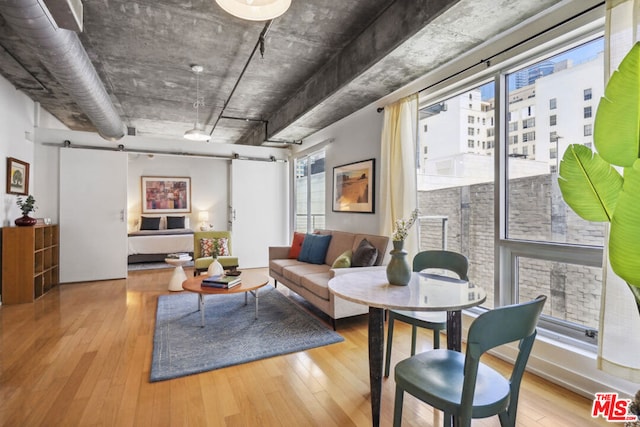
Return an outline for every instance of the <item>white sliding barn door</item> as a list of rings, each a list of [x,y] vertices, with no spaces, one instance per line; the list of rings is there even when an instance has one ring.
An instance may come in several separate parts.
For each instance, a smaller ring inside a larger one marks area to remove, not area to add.
[[[62,148],[60,152],[60,279],[62,283],[123,278],[127,278],[127,225],[126,218],[127,188],[127,154],[123,152]]]
[[[233,255],[238,256],[240,268],[268,267],[268,246],[286,245],[288,237],[289,209],[288,163],[280,162],[269,162],[233,159],[231,166],[231,180],[230,185],[232,245]]]

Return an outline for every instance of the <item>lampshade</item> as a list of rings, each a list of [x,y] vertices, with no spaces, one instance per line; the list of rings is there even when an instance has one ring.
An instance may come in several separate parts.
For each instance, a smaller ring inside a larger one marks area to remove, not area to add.
[[[187,139],[195,141],[209,141],[210,137],[199,124],[196,124],[193,129],[191,129],[185,132],[184,137],[186,139]]]
[[[209,212],[207,211],[200,211],[198,215],[198,220],[201,221],[208,221],[209,219]]]
[[[241,19],[256,21],[265,21],[273,19],[283,14],[290,6],[292,0],[216,0],[219,6],[227,12]]]

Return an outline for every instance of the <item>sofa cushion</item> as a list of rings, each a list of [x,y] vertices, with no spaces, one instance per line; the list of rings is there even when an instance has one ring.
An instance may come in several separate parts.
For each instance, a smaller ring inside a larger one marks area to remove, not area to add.
[[[378,252],[377,258],[374,265],[378,266],[381,265],[386,254],[388,249],[389,238],[385,236],[372,235],[366,234],[358,234],[355,236],[354,243],[352,250],[355,252],[361,241],[366,238],[371,244],[377,248]]]
[[[333,263],[332,262],[331,268],[347,268],[351,267],[352,252],[351,250],[347,250],[337,257]]]
[[[304,239],[300,253],[297,259],[300,261],[307,262],[313,264],[324,264],[326,255],[332,236],[330,235],[307,234]]]
[[[294,235],[291,246],[289,251],[288,258],[294,259],[298,259],[305,237],[305,233],[294,232]]]
[[[355,235],[352,233],[340,231],[332,231],[331,234],[332,238],[327,251],[325,262],[328,265],[332,265],[335,260],[342,254],[347,250],[352,250],[353,243]]]
[[[330,279],[330,272],[323,272],[321,273],[309,274],[303,277],[301,284],[304,288],[320,298],[329,301],[330,299],[330,292],[328,288],[328,283]]]
[[[301,263],[298,265],[294,265],[283,267],[283,276],[287,279],[299,285],[302,283],[302,279],[309,274],[313,274],[326,272],[328,273],[330,266],[323,264],[317,264]]]
[[[283,276],[283,268],[286,267],[296,265],[304,265],[304,263],[294,259],[273,259],[275,260],[270,260],[269,264],[269,268],[276,273]]]
[[[358,247],[354,252],[352,258],[351,265],[354,267],[366,267],[374,265],[378,256],[378,252],[377,248],[370,243],[367,239],[362,239]]]

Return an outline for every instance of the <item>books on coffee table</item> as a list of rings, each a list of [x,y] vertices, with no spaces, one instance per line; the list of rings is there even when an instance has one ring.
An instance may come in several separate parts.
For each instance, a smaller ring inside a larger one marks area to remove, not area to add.
[[[191,256],[187,253],[171,253],[166,255],[166,258],[172,259],[189,260],[191,259]]]
[[[218,288],[230,288],[239,285],[241,282],[241,278],[236,276],[213,276],[211,277],[207,277],[202,280],[202,286],[206,286]]]

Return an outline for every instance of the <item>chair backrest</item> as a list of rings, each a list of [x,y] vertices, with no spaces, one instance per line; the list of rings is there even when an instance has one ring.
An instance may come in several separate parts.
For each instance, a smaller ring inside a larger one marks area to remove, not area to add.
[[[201,252],[201,248],[200,239],[205,238],[227,238],[228,249],[230,254],[233,254],[232,250],[231,241],[231,231],[195,231],[194,234],[194,259],[202,258]]]
[[[495,347],[512,342],[519,341],[519,351],[510,378],[510,396],[508,416],[515,417],[515,409],[517,405],[520,384],[536,335],[536,326],[547,297],[541,295],[532,301],[498,308],[483,313],[474,320],[469,329],[464,370],[465,374],[461,405],[461,410],[466,418],[470,419],[471,415],[473,398],[480,357],[487,351]]]
[[[443,250],[429,250],[417,253],[413,260],[413,271],[418,272],[428,268],[439,268],[449,270],[457,274],[461,280],[468,280],[467,274],[468,272],[468,259],[462,254],[455,252]]]

